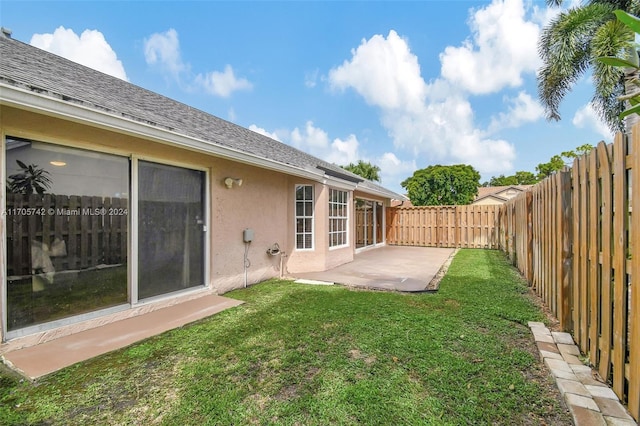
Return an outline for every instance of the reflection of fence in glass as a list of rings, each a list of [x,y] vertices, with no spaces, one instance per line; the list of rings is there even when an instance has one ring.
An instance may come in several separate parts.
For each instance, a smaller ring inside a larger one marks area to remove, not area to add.
[[[8,193],[6,204],[7,244],[7,275],[31,275],[35,269],[49,269],[49,261],[54,271],[87,269],[101,265],[111,265],[127,263],[127,220],[128,199],[39,194],[25,195]]]
[[[127,299],[127,229],[128,199],[42,194],[27,195],[8,193],[5,214],[7,234],[7,327],[10,331],[125,303]]]

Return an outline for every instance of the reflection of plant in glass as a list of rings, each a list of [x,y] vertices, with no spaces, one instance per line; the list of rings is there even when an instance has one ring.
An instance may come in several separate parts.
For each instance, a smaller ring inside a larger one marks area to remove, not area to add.
[[[47,171],[34,164],[27,165],[19,160],[16,160],[17,164],[23,170],[20,172],[9,176],[7,184],[8,190],[13,193],[29,195],[35,193],[42,195],[51,187],[50,173]]]

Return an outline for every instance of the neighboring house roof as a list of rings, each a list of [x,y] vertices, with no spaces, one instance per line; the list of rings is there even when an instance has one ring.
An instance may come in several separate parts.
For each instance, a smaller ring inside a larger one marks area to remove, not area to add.
[[[507,186],[498,186],[478,187],[478,193],[474,201],[485,198],[491,195],[507,199],[512,198],[507,196],[505,198],[505,193],[509,192],[510,190],[514,190],[518,192],[522,192],[531,187],[533,185],[511,185]]]
[[[409,199],[405,199],[407,200],[395,200],[391,202],[390,206],[393,207],[413,207],[413,205]]]
[[[502,204],[513,198],[517,195],[525,191],[534,185],[511,185],[508,186],[479,187],[477,196],[476,197],[471,204],[481,204],[482,200],[486,205],[488,200],[496,201],[488,204]]]
[[[495,204],[501,204],[505,203],[510,199],[505,197],[504,197],[494,194],[489,194],[482,197],[474,199],[474,201],[470,204],[477,204],[481,201],[491,199],[496,201],[497,203]]]
[[[73,119],[83,115],[85,120],[116,129],[122,126],[132,133],[213,154],[262,167],[322,181],[336,182],[367,193],[401,200],[407,198],[377,184],[290,146],[166,97],[0,34],[0,103],[7,104]]]

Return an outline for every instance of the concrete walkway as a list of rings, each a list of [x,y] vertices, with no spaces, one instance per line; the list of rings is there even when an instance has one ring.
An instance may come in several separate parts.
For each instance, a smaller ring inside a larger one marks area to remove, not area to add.
[[[573,417],[574,425],[579,426],[605,426],[609,425],[632,426],[637,426],[637,424],[622,405],[617,396],[607,384],[596,379],[600,376],[588,366],[583,364],[578,357],[580,353],[579,348],[575,345],[572,337],[569,333],[559,332],[552,332],[541,322],[529,322],[529,326],[534,336],[541,358],[549,369],[554,378],[562,396]]]
[[[5,362],[32,380],[74,364],[114,350],[122,348],[147,338],[209,316],[229,308],[240,305],[244,302],[216,295],[208,295],[163,308],[134,317],[121,320],[26,348],[6,352],[3,356]]]
[[[367,289],[409,292],[437,291],[437,287],[433,281],[443,267],[453,256],[455,249],[447,248],[387,246],[358,253],[353,261],[339,266],[328,271],[294,274],[296,278],[312,283],[332,283]]]

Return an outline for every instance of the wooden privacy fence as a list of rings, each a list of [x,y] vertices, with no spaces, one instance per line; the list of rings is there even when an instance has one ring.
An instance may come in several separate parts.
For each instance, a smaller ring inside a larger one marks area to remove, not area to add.
[[[506,253],[559,321],[564,330],[571,331],[577,344],[603,378],[608,381],[619,398],[628,405],[630,413],[637,421],[640,417],[640,124],[634,128],[633,137],[618,134],[611,145],[601,143],[590,153],[575,160],[573,166],[555,174],[501,206],[453,206],[388,208],[386,220],[388,244],[442,247],[498,248]]]
[[[631,413],[637,421],[640,415],[640,137],[640,127],[636,127],[631,138],[618,133],[611,145],[600,144],[588,154],[575,160],[571,168],[557,173],[500,208],[498,226],[499,243],[559,321],[563,329],[571,331],[582,352],[588,354],[590,362],[611,385],[616,394],[627,403]]]
[[[7,276],[22,276],[34,273],[34,268],[52,268],[56,271],[85,269],[105,264],[114,264],[125,263],[127,259],[127,239],[128,199],[83,196],[47,195],[25,195],[8,193],[6,204],[7,244]]]
[[[460,206],[435,206],[388,208],[386,215],[386,233],[387,243],[393,245],[439,247],[488,248],[498,248],[498,239],[496,224],[499,206],[487,205],[464,205]]]

